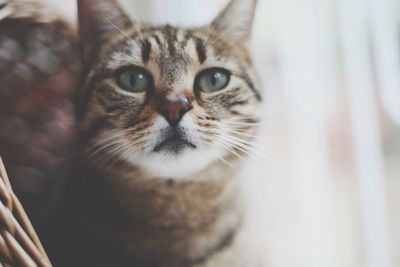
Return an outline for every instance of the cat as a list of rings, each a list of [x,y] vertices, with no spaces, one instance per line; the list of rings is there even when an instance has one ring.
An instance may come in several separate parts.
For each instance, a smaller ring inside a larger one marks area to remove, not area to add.
[[[54,254],[55,266],[98,267],[253,267],[245,258],[246,244],[241,242],[242,226],[245,220],[240,181],[237,175],[257,133],[257,126],[261,118],[262,96],[252,63],[248,46],[257,0],[232,0],[211,24],[204,27],[186,29],[169,25],[155,26],[144,24],[130,18],[114,0],[78,0],[79,33],[84,71],[76,102],[76,114],[78,137],[77,156],[72,168],[67,197],[67,207],[57,230],[64,235],[58,239],[67,255]]]

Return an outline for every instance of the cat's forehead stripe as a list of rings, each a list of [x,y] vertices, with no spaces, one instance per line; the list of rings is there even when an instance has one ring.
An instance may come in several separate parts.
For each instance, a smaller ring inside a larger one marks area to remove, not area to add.
[[[153,33],[152,35],[152,39],[153,37],[155,41],[158,45],[160,49],[162,46],[162,42],[158,34],[157,33]]]
[[[207,51],[204,42],[200,38],[196,38],[196,50],[199,61],[202,64],[206,61],[207,57]]]
[[[160,28],[144,28],[140,30],[136,29],[129,32],[129,41],[126,40],[126,36],[121,36],[116,40],[112,41],[109,47],[113,51],[112,55],[113,62],[108,61],[108,66],[118,67],[118,65],[135,64],[141,63],[146,64],[154,56],[158,63],[180,63],[178,67],[186,67],[188,62],[194,63],[195,62],[202,64],[207,60],[209,54],[215,54],[213,44],[208,40],[209,36],[194,31],[177,28],[168,25]],[[123,47],[119,50],[115,52],[115,48],[119,44]],[[161,70],[166,68],[159,65]],[[127,54],[129,58],[126,58]],[[127,61],[134,60],[131,62]]]
[[[175,45],[177,41],[177,29],[172,27],[168,25],[164,27],[162,31],[164,35],[168,47],[169,55],[172,59],[173,58],[176,56],[177,49],[176,49]]]
[[[207,58],[207,49],[206,44],[204,40],[198,37],[193,35],[192,31],[175,28],[168,25],[152,33],[147,39],[157,45],[159,52],[167,47],[168,56],[172,58],[178,57],[185,53],[191,57],[197,57],[200,64],[204,63]],[[195,46],[195,51],[197,55],[191,53],[189,45],[193,43]]]

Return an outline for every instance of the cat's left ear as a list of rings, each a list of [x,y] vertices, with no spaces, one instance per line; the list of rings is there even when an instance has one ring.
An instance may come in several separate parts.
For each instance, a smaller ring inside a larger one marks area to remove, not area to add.
[[[82,45],[84,61],[87,61],[95,53],[99,46],[108,40],[116,36],[123,34],[123,31],[133,26],[133,22],[129,17],[117,3],[116,0],[78,0],[78,9],[79,31],[80,38]]]
[[[250,39],[251,35],[257,1],[258,0],[231,0],[227,6],[217,17],[212,23],[212,27],[218,31],[241,43],[245,44]]]

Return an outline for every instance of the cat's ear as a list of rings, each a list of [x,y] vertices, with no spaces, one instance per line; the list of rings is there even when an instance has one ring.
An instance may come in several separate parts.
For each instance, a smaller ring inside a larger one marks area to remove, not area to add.
[[[212,27],[218,31],[241,43],[246,43],[250,39],[257,1],[258,0],[231,0],[229,4],[226,7],[217,17],[212,23]]]
[[[114,37],[114,36],[123,34],[122,32],[133,25],[133,21],[128,16],[116,2],[116,0],[78,0],[78,11],[79,33],[83,51],[82,51],[84,59],[87,60],[95,51],[99,46],[101,44]]]

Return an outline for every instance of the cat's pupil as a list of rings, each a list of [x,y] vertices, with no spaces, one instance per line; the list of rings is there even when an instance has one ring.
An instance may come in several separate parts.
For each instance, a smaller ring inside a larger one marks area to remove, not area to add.
[[[140,84],[145,79],[143,74],[140,73],[136,75],[132,75],[130,81],[132,87],[135,87],[136,83]]]
[[[218,85],[218,81],[222,78],[221,75],[221,73],[217,73],[219,72],[215,73],[211,76],[211,80],[212,86],[216,87]]]

